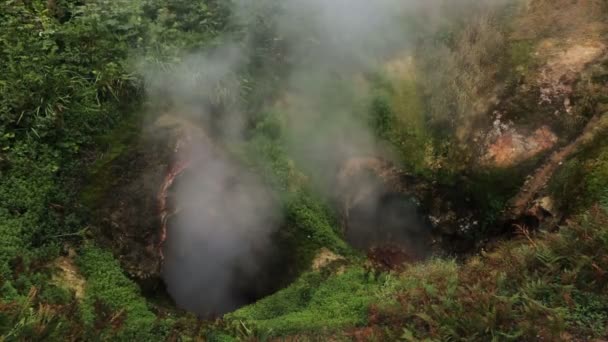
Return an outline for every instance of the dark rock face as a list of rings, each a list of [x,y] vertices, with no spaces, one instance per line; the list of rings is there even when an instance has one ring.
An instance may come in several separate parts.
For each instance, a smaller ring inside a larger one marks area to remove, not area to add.
[[[430,249],[432,226],[425,214],[418,200],[414,197],[405,193],[397,193],[385,188],[381,188],[374,193],[364,198],[349,210],[348,224],[345,234],[346,240],[354,247],[361,250],[367,250],[380,246],[398,246],[409,253],[412,259],[422,259],[427,256]]]
[[[161,243],[161,222],[158,205],[158,193],[173,157],[176,145],[184,131],[178,120],[160,119],[155,123],[145,128],[139,139],[106,166],[104,171],[93,179],[94,186],[100,188],[99,195],[91,209],[95,217],[98,242],[107,246],[120,261],[123,267],[132,277],[140,279],[155,278],[159,276],[162,259],[159,247]]]
[[[373,250],[374,248],[399,247],[413,260],[423,258],[434,252],[454,254],[466,252],[474,248],[475,241],[469,237],[480,227],[474,203],[468,203],[462,192],[455,188],[429,182],[411,175],[398,168],[388,161],[377,158],[356,158],[345,163],[338,176],[337,183],[339,195],[337,201],[341,211],[342,224],[346,238],[354,247],[365,250]]]

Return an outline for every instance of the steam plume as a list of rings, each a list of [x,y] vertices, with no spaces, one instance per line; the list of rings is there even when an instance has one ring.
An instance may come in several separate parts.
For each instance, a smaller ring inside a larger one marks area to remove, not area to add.
[[[290,68],[280,103],[269,105],[284,116],[283,138],[291,155],[300,168],[308,172],[319,190],[329,196],[334,196],[333,183],[340,167],[350,158],[364,156],[380,156],[391,160],[392,151],[376,140],[365,119],[371,94],[365,83],[357,83],[357,76],[373,71],[386,60],[406,50],[417,33],[408,29],[408,18],[422,16],[438,26],[447,7],[471,1],[423,0],[286,0],[274,2],[280,9],[272,19],[277,30],[275,39],[285,41]],[[169,291],[180,306],[203,315],[224,313],[250,300],[241,289],[255,279],[272,249],[270,238],[279,225],[278,207],[260,181],[205,140],[196,138],[191,141],[191,152],[198,160],[175,186],[175,206],[178,214],[172,219],[167,241],[164,275]],[[185,117],[204,126],[208,135],[241,139],[245,120],[239,97],[239,82],[237,71],[243,67],[253,47],[246,44],[227,44],[224,48],[187,57],[180,66],[166,70],[146,71],[150,99],[154,102],[161,98],[166,111],[176,116]],[[390,218],[390,234],[397,234],[401,240],[425,234],[426,227],[417,220],[397,215]],[[234,7],[235,18],[245,18],[257,7],[270,1],[235,0]],[[356,245],[379,223],[374,221],[367,225],[358,225],[350,234]],[[378,211],[383,196],[379,195],[362,202],[361,213]],[[409,206],[404,212],[416,215]]]

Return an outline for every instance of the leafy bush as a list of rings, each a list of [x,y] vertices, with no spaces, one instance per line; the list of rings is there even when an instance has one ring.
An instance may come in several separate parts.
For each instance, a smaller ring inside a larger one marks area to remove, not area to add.
[[[606,294],[608,279],[605,270],[608,266],[607,232],[604,228],[608,222],[608,213],[603,209],[596,208],[563,228],[559,234],[547,234],[531,240],[504,244],[496,250],[473,259],[460,267],[445,268],[444,261],[438,261],[434,264],[414,266],[401,275],[401,290],[397,291],[398,309],[386,308],[387,319],[396,320],[406,326],[405,335],[409,340],[429,338],[442,340],[453,339],[480,340],[534,340],[541,336],[548,339],[564,338],[565,334],[580,336],[599,337],[606,333],[607,317],[601,313],[604,307],[600,301]]]
[[[424,40],[426,44],[420,47],[417,60],[422,74],[421,80],[431,123],[445,133],[453,134],[461,140],[471,135],[471,125],[487,111],[496,85],[506,43],[504,33],[499,20],[501,7],[491,6],[483,10],[475,9],[476,17],[465,23],[459,20],[447,21],[452,25],[448,25],[434,33],[436,38]]]
[[[133,74],[135,58],[145,56],[157,60],[177,60],[182,51],[210,43],[226,25],[227,14],[223,6],[211,1],[204,4],[183,1],[168,3],[156,0],[118,1],[99,0],[86,2],[66,0],[48,1],[5,1],[0,12],[0,120],[0,232],[3,237],[0,247],[0,275],[2,323],[0,329],[4,338],[60,338],[65,330],[74,328],[73,336],[82,336],[78,330],[79,320],[62,311],[65,294],[52,289],[49,271],[42,266],[58,255],[61,244],[81,242],[86,216],[80,208],[78,193],[86,163],[105,146],[94,146],[96,138],[112,130],[116,125],[132,116],[142,99],[140,76]],[[115,295],[129,305],[125,312],[125,322],[120,337],[133,336],[141,329],[141,337],[148,333],[155,317],[147,308],[135,285],[123,276],[115,261],[111,261],[109,256],[89,249],[83,257],[99,266],[101,275],[89,269],[91,292],[82,309],[89,324],[99,316],[94,308],[97,299],[111,310],[121,304],[111,297]],[[157,20],[161,13],[165,20]]]
[[[390,98],[386,95],[377,95],[372,101],[372,126],[374,129],[377,136],[385,139],[389,138],[389,134],[391,130],[391,128],[395,123],[395,117],[392,108],[390,104]]]

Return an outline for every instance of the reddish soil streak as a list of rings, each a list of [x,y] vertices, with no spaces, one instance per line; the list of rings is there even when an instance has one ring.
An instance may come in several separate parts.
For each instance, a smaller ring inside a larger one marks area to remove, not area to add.
[[[187,150],[190,145],[190,139],[189,135],[187,135],[178,141],[175,148],[175,158],[170,166],[158,193],[157,198],[161,228],[160,238],[158,246],[161,259],[161,261],[164,260],[164,256],[162,248],[167,238],[167,225],[169,216],[173,213],[169,207],[168,202],[168,194],[177,177],[183,173],[192,163],[192,159],[190,155],[187,151],[182,151],[185,149]]]
[[[369,260],[371,261],[372,265],[375,269],[385,271],[385,272],[402,270],[406,264],[413,262],[415,259],[400,247],[387,245],[385,246],[375,247],[369,250],[367,254]]]
[[[168,192],[177,177],[190,165],[190,161],[186,160],[175,164],[170,168],[161,186],[158,196],[158,200],[159,212],[161,223],[161,232],[160,237],[159,248],[161,259],[164,259],[162,248],[166,240],[167,234],[167,219],[171,213],[168,207],[167,202]]]
[[[558,141],[557,137],[546,125],[534,131],[530,136],[525,136],[512,129],[507,132],[501,134],[488,148],[485,158],[487,163],[494,166],[503,167],[511,166],[521,161],[529,159],[543,152],[551,149]]]

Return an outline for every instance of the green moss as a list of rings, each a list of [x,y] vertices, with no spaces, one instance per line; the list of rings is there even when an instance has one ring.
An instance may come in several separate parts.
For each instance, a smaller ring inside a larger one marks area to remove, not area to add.
[[[331,217],[327,208],[318,200],[308,193],[303,192],[294,194],[288,201],[286,205],[286,215],[287,222],[282,231],[283,243],[284,248],[289,251],[293,260],[293,267],[300,271],[307,270],[310,266],[312,261],[320,249],[324,247],[340,255],[352,256],[354,252],[348,244],[343,240],[337,224]]]
[[[376,136],[391,143],[399,153],[401,161],[411,172],[422,174],[431,174],[432,161],[435,156],[432,149],[433,139],[426,125],[424,107],[415,78],[411,75],[391,75],[392,80],[388,80],[388,76],[376,75],[372,80],[372,95],[370,107],[370,123],[375,132]]]
[[[125,276],[119,264],[110,253],[93,246],[86,246],[81,251],[77,261],[78,265],[86,279],[85,297],[82,302],[80,309],[82,319],[91,337],[112,338],[118,340],[152,340],[159,337],[153,336],[152,331],[157,317],[149,309],[144,298],[140,294],[138,286]]]
[[[381,279],[377,281],[361,268],[352,267],[340,274],[325,274],[317,272],[312,272],[302,275],[294,284],[272,296],[264,299],[253,305],[246,307],[226,316],[226,320],[237,321],[242,321],[261,335],[282,335],[296,333],[310,333],[321,334],[352,327],[366,325],[369,307],[382,283]]]
[[[98,201],[108,189],[114,179],[111,166],[113,162],[126,153],[136,144],[141,132],[141,124],[143,117],[143,112],[139,111],[126,117],[112,130],[107,133],[96,138],[96,145],[100,147],[99,150],[101,157],[95,160],[94,164],[90,166],[89,170],[85,176],[91,180],[88,185],[81,193],[81,198],[84,204],[90,207],[95,207]]]
[[[508,45],[508,54],[510,63],[511,71],[512,72],[519,76],[524,76],[532,69],[535,64],[534,52],[535,46],[535,42],[530,40],[524,40],[520,41],[516,41],[512,42]]]
[[[603,137],[599,137],[595,145],[582,151],[573,158],[565,162],[560,168],[549,184],[549,190],[564,210],[575,213],[583,210],[593,204],[605,198],[608,187],[608,145]]]

